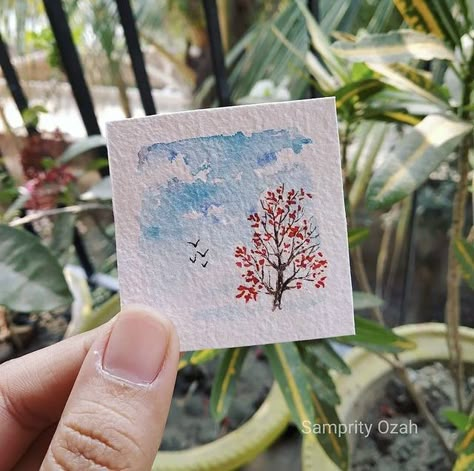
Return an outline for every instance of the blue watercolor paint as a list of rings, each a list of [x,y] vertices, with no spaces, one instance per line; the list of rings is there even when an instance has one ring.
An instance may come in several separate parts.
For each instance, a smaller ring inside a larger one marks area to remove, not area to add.
[[[185,139],[164,143],[160,142],[143,148],[139,151],[137,171],[143,173],[171,175],[166,182],[149,186],[143,193],[141,211],[139,215],[142,241],[180,241],[200,233],[218,234],[220,229],[227,234],[232,230],[232,237],[247,236],[248,226],[246,218],[249,213],[254,212],[261,192],[268,188],[287,182],[307,187],[312,184],[304,165],[311,165],[310,161],[302,162],[300,155],[304,147],[313,142],[293,129],[270,129],[246,135],[242,132],[226,135],[222,134]],[[284,150],[292,150],[292,155],[280,164],[280,153]],[[187,176],[182,176],[183,166]]]

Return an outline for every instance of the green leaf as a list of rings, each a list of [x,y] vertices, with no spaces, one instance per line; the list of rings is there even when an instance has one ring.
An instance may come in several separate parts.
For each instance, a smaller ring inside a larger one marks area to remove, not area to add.
[[[468,428],[470,417],[466,414],[453,409],[446,409],[442,411],[442,415],[453,425],[460,431],[464,431]]]
[[[406,135],[392,156],[388,156],[375,172],[368,186],[367,197],[369,208],[374,209],[385,209],[409,195],[428,179],[429,175],[445,160],[461,141],[466,134],[472,130],[473,125],[440,115],[430,115],[425,118]]]
[[[473,471],[474,469],[474,451],[473,453],[467,454],[463,453],[459,456],[454,465],[453,470],[454,471]]]
[[[248,348],[236,348],[232,349],[228,349],[224,354],[220,362],[212,387],[210,401],[210,410],[213,418],[219,422],[227,415],[232,400],[234,396],[237,382],[244,361],[248,352]]]
[[[369,235],[369,229],[367,228],[352,228],[348,230],[348,238],[349,248],[351,249],[357,246],[365,240]]]
[[[427,33],[431,33],[436,36],[442,39],[448,39],[453,43],[459,43],[459,38],[456,31],[457,27],[444,0],[429,1],[423,0],[392,0],[408,25],[415,30]]]
[[[442,109],[447,109],[449,106],[449,92],[444,88],[435,83],[432,78],[432,74],[425,71],[421,71],[411,66],[404,64],[388,64],[370,63],[370,68],[379,75],[381,80],[387,84],[406,92],[415,94],[425,100],[438,106]]]
[[[31,193],[21,186],[19,189],[19,196],[15,200],[8,208],[3,216],[3,219],[5,222],[9,222],[18,215],[19,212],[30,199],[31,197]]]
[[[95,158],[94,160],[87,164],[87,165],[86,169],[90,171],[95,170],[100,170],[108,167],[108,159],[106,158]]]
[[[383,300],[373,294],[359,291],[353,291],[353,302],[355,311],[359,310],[370,309],[380,307],[383,305]]]
[[[319,87],[327,93],[334,89],[338,84],[334,77],[330,75],[317,57],[312,53],[308,51],[304,53],[298,50],[275,26],[272,26],[271,30],[276,37],[283,45],[287,47],[290,52],[306,65],[307,69],[315,79]]]
[[[98,307],[92,312],[90,316],[84,316],[81,320],[80,325],[76,326],[75,333],[83,333],[91,330],[107,322],[119,313],[121,307],[120,298],[118,294],[116,293]]]
[[[25,231],[0,224],[0,304],[12,310],[22,312],[47,311],[66,306],[73,301],[60,266],[49,250],[43,245],[38,238]]]
[[[455,241],[454,245],[454,249],[456,257],[461,268],[463,278],[466,282],[470,288],[474,290],[474,244],[470,243],[464,239],[460,239]]]
[[[310,379],[310,383],[313,391],[320,400],[329,405],[336,406],[341,402],[335,385],[328,371],[317,362],[310,359],[308,355],[303,355],[303,359],[308,367],[308,374]]]
[[[67,263],[67,257],[64,257],[72,245],[73,241],[74,228],[77,215],[69,213],[60,213],[54,219],[54,224],[50,241],[48,246],[51,252],[56,259],[61,262],[63,258],[65,263]]]
[[[312,361],[319,362],[327,368],[328,368],[343,374],[350,374],[350,369],[341,357],[334,349],[328,340],[323,339],[321,340],[315,340],[299,342],[298,345],[309,357]]]
[[[423,118],[408,112],[406,108],[393,108],[385,109],[380,106],[365,106],[360,115],[362,119],[369,120],[373,120],[377,122],[384,121],[390,123],[396,123],[414,126],[418,124]]]
[[[303,14],[306,21],[307,28],[310,35],[313,47],[320,55],[324,61],[331,73],[342,83],[348,82],[349,78],[349,72],[345,69],[340,60],[334,53],[326,36],[315,19],[314,15],[309,10],[304,2],[300,0],[295,1]]]
[[[229,83],[232,90],[232,97],[234,101],[249,94],[250,90],[259,80],[271,78],[277,85],[287,78],[287,87],[292,97],[301,97],[307,88],[307,74],[303,72],[304,62],[280,41],[276,41],[273,27],[280,32],[290,45],[304,57],[309,48],[309,40],[304,18],[295,2],[286,2],[285,6],[274,10],[275,12],[268,21],[256,22],[249,32],[227,55],[227,60],[232,56],[237,59],[234,65],[230,68]],[[239,51],[238,44],[242,46]]]
[[[334,407],[323,402],[313,392],[312,397],[315,414],[315,422],[321,426],[321,433],[317,433],[317,438],[322,447],[331,460],[342,470],[347,470],[349,465],[349,455],[347,438],[345,433],[339,433],[341,422]]]
[[[354,171],[355,179],[353,180],[352,187],[349,193],[349,201],[351,209],[356,209],[365,194],[368,184],[373,173],[373,169],[376,159],[385,140],[386,135],[389,129],[387,125],[383,123],[375,123],[366,130],[367,135],[366,140],[367,144],[364,144],[364,158],[361,165],[354,167]]]
[[[37,127],[39,120],[39,115],[42,113],[48,113],[45,107],[40,105],[36,105],[25,109],[22,112],[22,118],[25,126],[30,126]]]
[[[180,360],[178,367],[180,370],[186,366],[191,365],[196,365],[208,362],[220,354],[223,350],[215,349],[206,349],[192,352],[186,352]]]
[[[474,468],[474,417],[467,417],[467,422],[456,441],[454,448],[455,452],[458,454],[458,458],[454,466],[453,471],[472,471]],[[457,421],[461,420],[458,416]]]
[[[112,200],[112,189],[110,177],[108,176],[103,178],[98,182],[81,195],[80,199],[84,201],[97,200]]]
[[[295,343],[284,343],[282,344],[273,344],[264,346],[265,351],[275,378],[277,381],[284,396],[294,422],[298,427],[305,421],[313,422],[314,414],[311,397],[311,386],[303,363]]]
[[[352,336],[340,337],[337,340],[342,343],[362,347],[368,350],[379,353],[396,353],[416,348],[416,343],[398,335],[388,328],[384,327],[377,323],[355,315],[355,320],[356,334]]]
[[[412,59],[418,59],[427,61],[435,59],[446,60],[454,60],[454,53],[437,37],[410,30],[398,30],[383,34],[365,35],[359,38],[355,42],[337,41],[332,46],[333,50],[340,56],[352,61],[372,63],[388,63],[405,62]]]
[[[56,165],[55,159],[54,159],[51,157],[46,157],[41,160],[41,164],[44,170],[49,170],[53,169]]]
[[[348,102],[353,101],[356,97],[358,101],[363,101],[382,90],[386,85],[377,79],[370,78],[350,83],[344,86],[335,92],[336,101],[336,105],[339,109]]]
[[[106,141],[104,137],[100,135],[93,135],[82,139],[70,145],[65,151],[58,159],[59,164],[64,164],[69,162],[75,158],[96,148],[102,147],[106,145]]]

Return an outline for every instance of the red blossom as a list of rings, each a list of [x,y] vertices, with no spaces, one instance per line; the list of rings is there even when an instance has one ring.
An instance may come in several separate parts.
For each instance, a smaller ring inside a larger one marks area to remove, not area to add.
[[[250,214],[247,219],[251,222],[251,228],[255,230],[252,237],[253,248],[249,251],[246,246],[236,247],[235,254],[237,268],[246,269],[242,276],[246,283],[237,288],[237,298],[242,298],[247,302],[251,300],[256,301],[260,292],[270,295],[274,298],[273,308],[281,308],[281,299],[283,292],[293,289],[302,289],[305,282],[311,281],[316,288],[324,288],[326,281],[325,273],[328,263],[319,249],[319,235],[312,217],[306,219],[303,204],[305,199],[311,199],[312,195],[302,188],[298,190],[292,189],[286,191],[283,184],[273,191],[269,189],[260,201],[262,212]]]

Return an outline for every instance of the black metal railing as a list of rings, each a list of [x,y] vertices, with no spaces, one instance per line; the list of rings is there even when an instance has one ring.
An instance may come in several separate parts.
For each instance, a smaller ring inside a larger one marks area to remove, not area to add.
[[[16,70],[12,64],[8,50],[8,48],[0,33],[0,65],[2,69],[5,80],[15,103],[21,115],[28,107],[28,101],[19,80]],[[26,127],[29,134],[35,134],[37,131],[35,127],[27,123]]]
[[[219,105],[220,106],[231,106],[231,93],[227,77],[224,54],[219,23],[217,6],[215,0],[203,0],[203,5],[205,14],[210,46],[212,62],[215,79],[216,93]]]
[[[43,2],[56,42],[61,61],[62,67],[66,75],[83,122],[88,135],[93,135],[100,134],[100,130],[94,108],[91,95],[84,76],[82,65],[74,42],[67,18],[61,0],[44,0]]]
[[[144,110],[146,115],[152,115],[158,113],[153,99],[152,92],[146,69],[144,57],[140,44],[135,20],[129,0],[116,0],[117,6],[121,24],[123,29],[132,66],[136,83]]]

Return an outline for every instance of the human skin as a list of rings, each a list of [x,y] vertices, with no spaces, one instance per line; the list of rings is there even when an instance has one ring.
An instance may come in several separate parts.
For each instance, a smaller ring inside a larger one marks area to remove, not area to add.
[[[179,358],[179,343],[175,329],[169,320],[142,306],[129,306],[110,322],[93,331],[70,338],[52,346],[0,365],[0,471],[14,470],[19,471],[58,471],[95,470],[126,471],[150,470],[162,437],[171,401]]]

